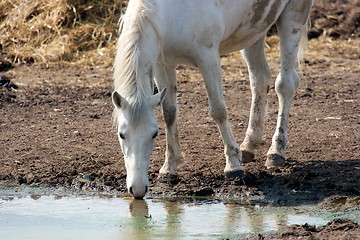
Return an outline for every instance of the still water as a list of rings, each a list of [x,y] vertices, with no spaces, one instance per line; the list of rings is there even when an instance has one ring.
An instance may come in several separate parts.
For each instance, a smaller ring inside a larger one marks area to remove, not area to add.
[[[276,232],[282,226],[286,225],[307,223],[319,226],[325,224],[336,217],[345,217],[359,221],[359,210],[346,212],[323,212],[314,206],[290,207],[269,207],[257,205],[226,204],[220,201],[209,199],[165,199],[157,198],[141,200],[134,200],[130,198],[113,196],[63,195],[38,195],[16,196],[0,196],[0,239],[15,240],[24,239],[33,240],[63,240],[67,239],[76,240],[88,240],[99,239],[106,240],[139,239],[231,239],[248,236],[254,234]]]

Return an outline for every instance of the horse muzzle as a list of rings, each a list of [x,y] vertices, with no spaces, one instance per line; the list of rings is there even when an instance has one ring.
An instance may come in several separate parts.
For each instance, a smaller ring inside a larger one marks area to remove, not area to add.
[[[128,188],[128,192],[136,199],[143,199],[143,198],[146,194],[148,191],[148,187],[147,185],[145,186],[134,186],[136,187],[131,186]]]

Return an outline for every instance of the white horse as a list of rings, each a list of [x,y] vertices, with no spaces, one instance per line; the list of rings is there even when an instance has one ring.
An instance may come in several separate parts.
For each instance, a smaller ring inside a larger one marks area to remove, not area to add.
[[[114,91],[112,97],[115,108],[113,115],[116,123],[120,144],[124,157],[127,174],[127,189],[134,198],[142,198],[148,190],[148,169],[155,138],[158,132],[158,126],[154,110],[156,106],[162,105],[163,113],[166,125],[166,136],[167,140],[165,162],[160,170],[160,174],[176,175],[178,166],[183,163],[178,136],[176,88],[176,65],[181,64],[188,64],[198,67],[202,74],[208,95],[210,113],[219,128],[223,141],[226,160],[225,177],[232,178],[243,175],[242,162],[253,161],[255,148],[261,143],[264,124],[267,92],[271,75],[264,53],[264,41],[267,31],[275,23],[280,36],[281,56],[280,74],[277,76],[275,89],[279,100],[279,107],[277,124],[267,156],[266,167],[280,167],[285,165],[284,151],[288,139],[286,130],[291,102],[295,91],[299,84],[299,77],[296,71],[296,57],[303,49],[306,42],[301,40],[306,34],[307,21],[313,0],[144,0],[130,0],[128,7],[120,22],[120,30],[114,67]],[[222,91],[220,56],[237,50],[241,50],[248,67],[252,96],[249,124],[244,141],[239,148],[232,134],[227,118],[227,112]],[[154,80],[160,92],[154,95]]]

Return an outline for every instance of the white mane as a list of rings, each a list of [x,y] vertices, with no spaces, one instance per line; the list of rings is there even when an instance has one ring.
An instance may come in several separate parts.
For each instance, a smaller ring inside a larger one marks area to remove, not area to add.
[[[141,70],[139,65],[142,52],[140,49],[140,42],[145,19],[149,19],[152,14],[152,1],[136,0],[138,1],[130,1],[126,13],[121,18],[119,27],[120,34],[117,43],[113,77],[114,81],[114,90],[118,92],[123,97],[129,101],[135,120],[138,112],[140,113],[146,102],[145,100],[149,98],[152,94],[153,83],[146,82],[145,74]],[[116,110],[115,108],[114,113],[115,121],[116,119]]]
[[[144,24],[144,19],[151,15],[151,6],[143,0],[138,1],[130,1],[126,14],[122,16],[120,23],[120,35],[117,44],[117,51],[115,59],[114,72],[114,87],[122,96],[127,97],[135,96],[133,94],[143,95],[148,94],[148,89],[143,89],[147,87],[142,80],[142,78],[139,67],[140,51],[139,46],[139,42]]]

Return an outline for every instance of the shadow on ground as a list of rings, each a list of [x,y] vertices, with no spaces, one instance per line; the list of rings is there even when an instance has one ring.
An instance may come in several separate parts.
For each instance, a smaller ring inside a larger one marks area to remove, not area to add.
[[[352,197],[360,196],[360,160],[328,161],[317,160],[306,162],[302,162],[294,160],[289,160],[289,165],[294,166],[286,169],[289,173],[285,174],[279,170],[272,172],[260,172],[252,176],[257,180],[253,184],[248,182],[248,185],[255,187],[263,193],[266,202],[271,202],[275,204],[287,205],[310,204],[318,203],[331,196],[338,195]]]

